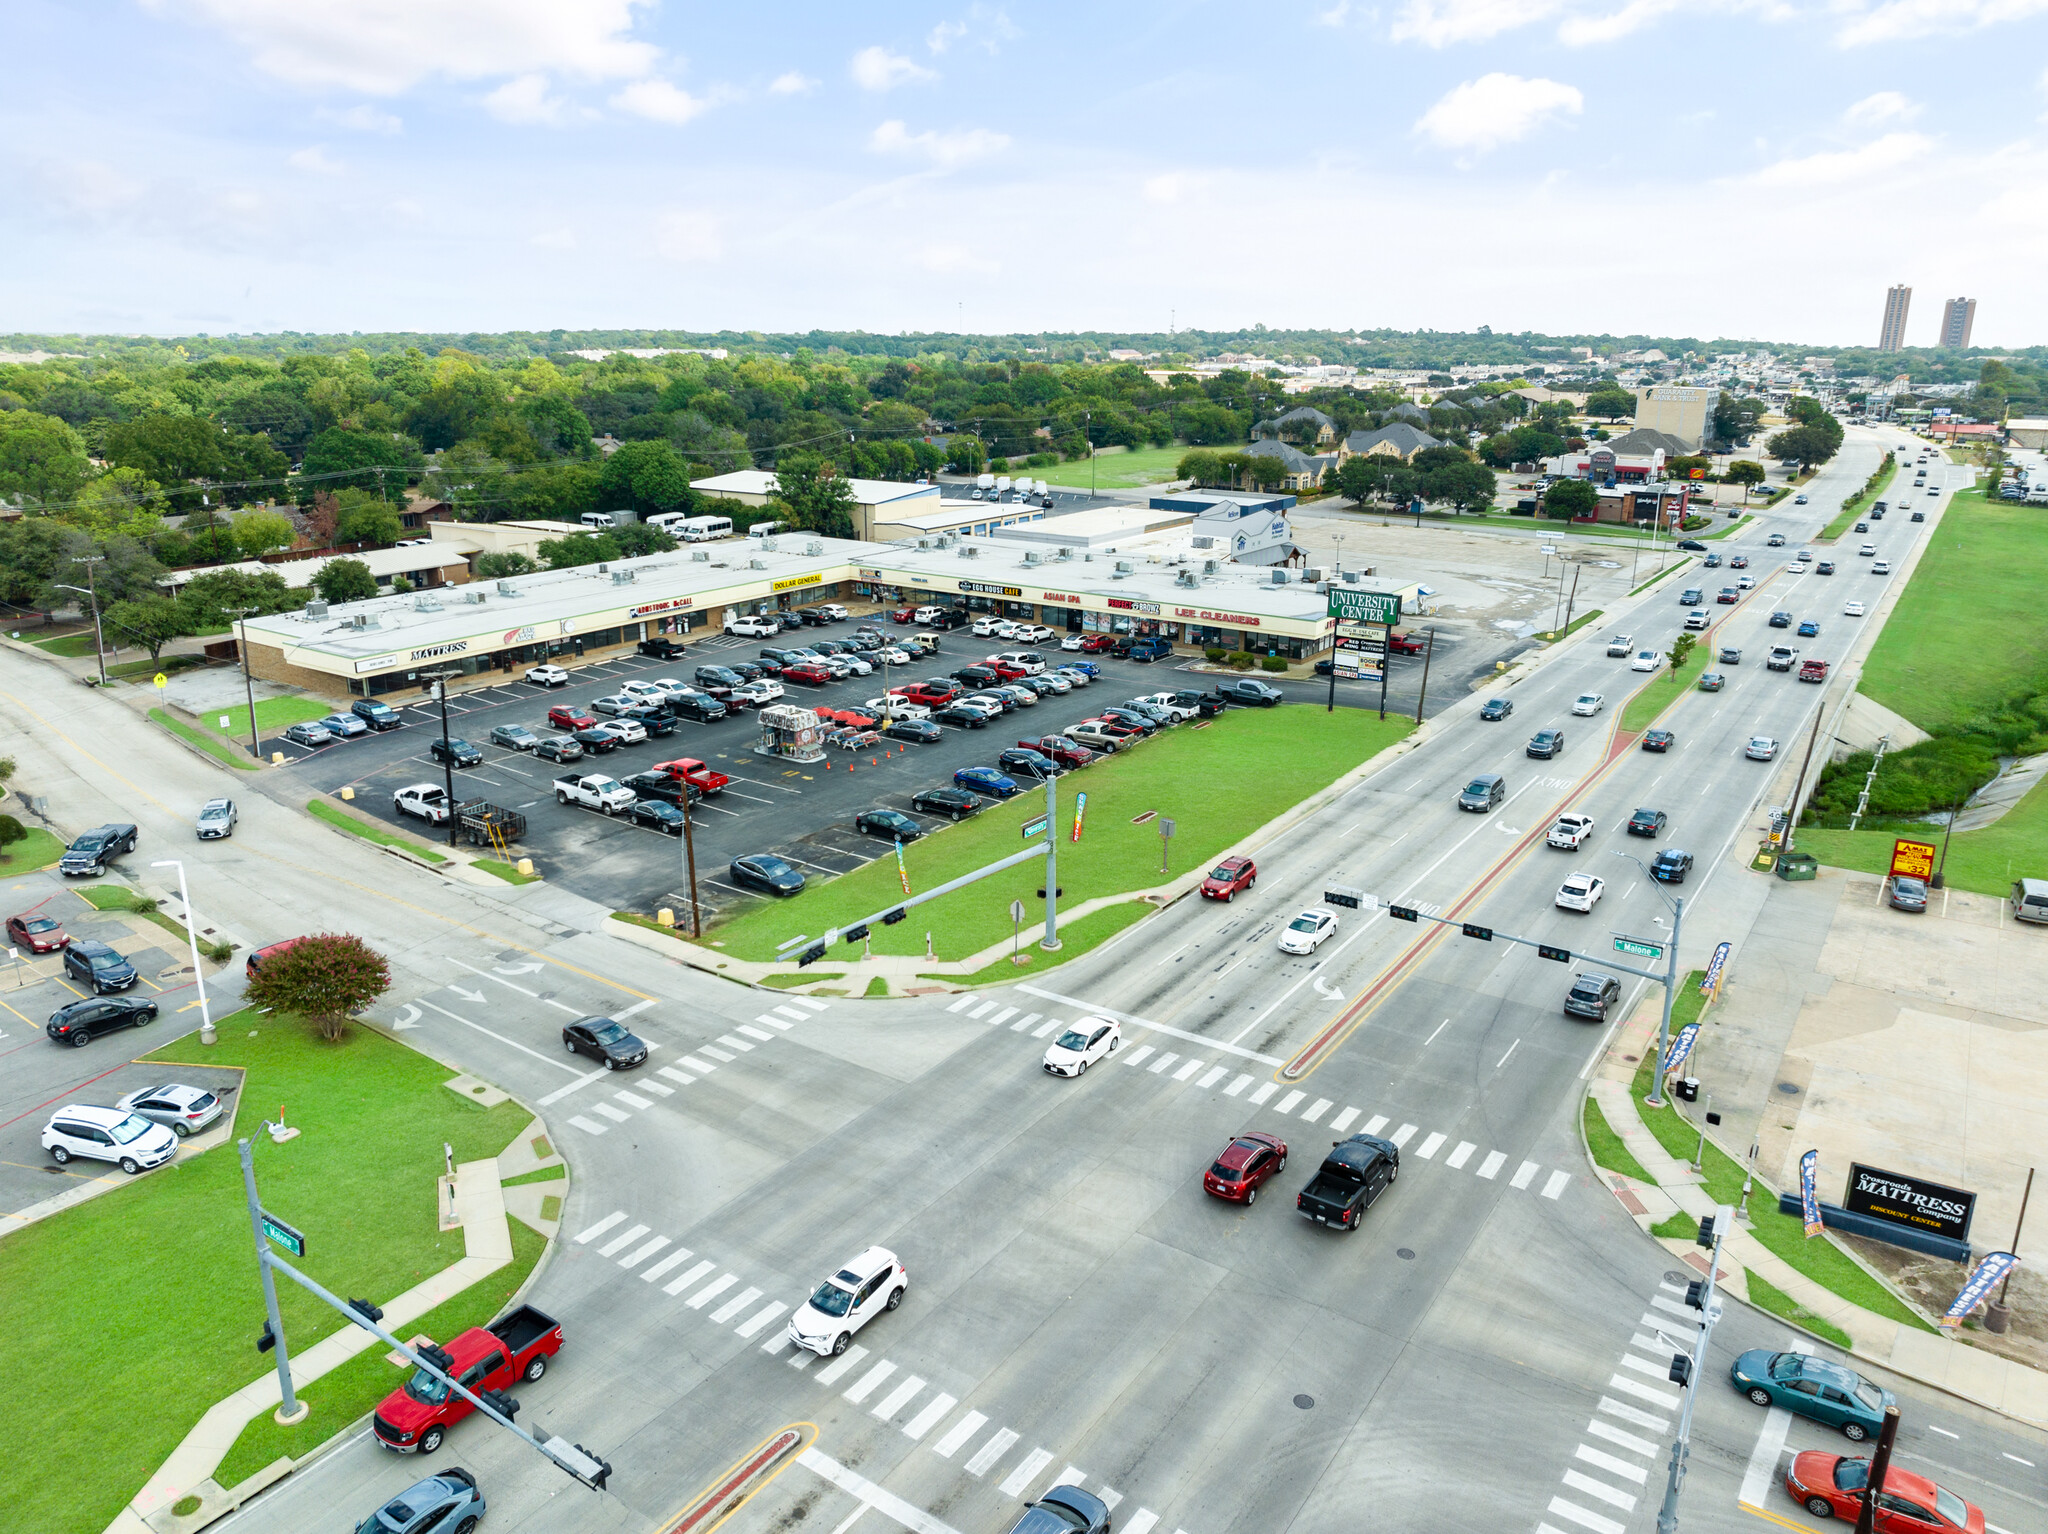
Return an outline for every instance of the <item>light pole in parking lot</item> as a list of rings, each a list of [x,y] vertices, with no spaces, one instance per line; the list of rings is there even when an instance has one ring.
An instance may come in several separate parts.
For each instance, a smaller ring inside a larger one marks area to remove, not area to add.
[[[446,687],[447,680],[462,673],[454,667],[423,673],[431,682],[434,696],[439,700],[442,727],[441,744],[444,769],[448,831],[448,845],[452,848],[457,845],[457,820],[452,780],[453,756],[449,741],[449,726]]]
[[[701,918],[695,869],[693,838],[693,817],[691,811],[691,785],[684,781],[681,806],[684,816],[683,839],[691,909],[693,937],[701,938]]]
[[[1632,854],[1611,848],[1614,855],[1635,863],[1672,913],[1671,931],[1665,954],[1666,967],[1658,1050],[1658,1065],[1646,1102],[1652,1107],[1663,1107],[1664,1066],[1669,1057],[1671,1025],[1677,982],[1677,959],[1684,903],[1683,897],[1666,897],[1648,867]]]
[[[152,863],[153,867],[175,867],[178,872],[180,896],[187,928],[192,963],[199,1003],[202,1014],[201,1043],[209,1046],[217,1043],[217,1036],[211,1020],[204,975],[200,968],[200,958],[196,934],[196,915],[191,905],[184,866],[182,860],[159,860]]]

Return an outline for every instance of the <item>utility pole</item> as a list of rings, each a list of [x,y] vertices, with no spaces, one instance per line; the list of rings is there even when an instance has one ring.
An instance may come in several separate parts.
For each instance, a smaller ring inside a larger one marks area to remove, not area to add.
[[[225,609],[225,614],[236,619],[238,657],[245,680],[245,688],[249,717],[252,759],[260,759],[260,746],[258,737],[253,695],[253,684],[248,666],[245,623],[241,620],[255,612],[254,608],[241,609]]]
[[[1059,842],[1060,824],[1057,803],[1056,778],[1048,777],[1045,782],[1046,796],[1045,810],[1047,846],[1045,872],[1045,926],[1040,948],[1049,952],[1059,950],[1063,945],[1057,933],[1057,849]]]
[[[440,705],[442,729],[441,743],[447,804],[448,845],[454,849],[457,839],[457,818],[452,778],[453,766],[453,753],[449,741],[449,727],[446,688],[447,680],[460,673],[452,668],[425,674],[431,679],[434,694]]]
[[[691,813],[691,786],[686,781],[683,786],[682,807],[684,818],[684,843],[691,910],[693,937],[701,938],[701,919],[695,870],[693,838],[693,817]]]
[[[1570,592],[1567,598],[1562,625],[1557,632],[1560,640],[1568,633],[1575,608],[1576,590],[1582,567],[1576,560],[1573,565],[1573,576]]]
[[[97,599],[94,566],[105,560],[105,555],[86,555],[72,558],[70,562],[85,565],[88,578],[88,594],[91,602],[95,627],[97,661],[100,685],[105,686],[108,681],[105,665],[103,631],[99,606]]]
[[[1722,1244],[1733,1225],[1733,1210],[1724,1204],[1701,1221],[1696,1243],[1710,1250],[1706,1278],[1688,1284],[1686,1303],[1701,1312],[1697,1335],[1691,1352],[1674,1354],[1667,1377],[1684,1390],[1680,1424],[1671,1449],[1666,1490],[1657,1517],[1657,1534],[1678,1534],[1677,1505],[1689,1458],[1692,1418],[1710,1339],[1722,1310],[1717,1298],[1717,1281]],[[1897,1414],[1893,1407],[1889,1417],[1894,1422]]]
[[[251,1140],[245,1137],[237,1141],[249,1216],[258,1259],[261,1284],[266,1310],[268,1333],[272,1340],[281,1395],[281,1404],[276,1414],[278,1422],[286,1424],[302,1420],[309,1409],[297,1403],[292,1383],[285,1336],[275,1290],[268,1243],[263,1227],[263,1214],[255,1181]]]
[[[1856,1534],[1873,1534],[1877,1498],[1881,1495],[1888,1470],[1900,1417],[1899,1408],[1894,1404],[1886,1407],[1877,1447],[1873,1456],[1856,1523]]]
[[[1959,801],[1950,808],[1945,824],[1942,848],[1938,865],[1930,881],[1930,886],[1935,889],[1944,889],[1946,856],[1952,838],[1955,820],[1966,803],[1966,799]]]
[[[1423,709],[1431,660],[1433,659],[1434,627],[1428,631],[1425,652],[1425,663],[1420,685],[1415,721],[1418,726],[1422,721]],[[1382,657],[1384,691],[1384,669],[1390,662],[1392,650],[1390,625],[1387,651]]]

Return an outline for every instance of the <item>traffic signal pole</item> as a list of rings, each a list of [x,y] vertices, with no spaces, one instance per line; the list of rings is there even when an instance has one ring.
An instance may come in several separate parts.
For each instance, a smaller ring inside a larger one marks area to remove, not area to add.
[[[1702,1314],[1692,1350],[1674,1355],[1667,1377],[1684,1390],[1679,1428],[1671,1449],[1666,1490],[1657,1516],[1657,1534],[1678,1534],[1677,1504],[1689,1460],[1690,1428],[1711,1334],[1722,1310],[1715,1296],[1722,1243],[1733,1226],[1733,1209],[1722,1204],[1712,1216],[1702,1219],[1696,1244],[1710,1249],[1706,1277],[1689,1285],[1685,1300]]]
[[[275,1354],[281,1399],[276,1419],[284,1425],[303,1420],[309,1409],[296,1402],[286,1344],[272,1273],[273,1258],[263,1227],[263,1215],[255,1181],[251,1140],[245,1137],[238,1144],[250,1220],[259,1263],[259,1271],[266,1312],[266,1324]]]

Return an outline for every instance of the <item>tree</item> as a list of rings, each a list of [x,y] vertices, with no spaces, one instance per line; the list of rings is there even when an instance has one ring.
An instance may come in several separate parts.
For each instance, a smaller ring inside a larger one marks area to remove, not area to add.
[[[983,471],[988,457],[986,446],[979,438],[971,434],[957,434],[948,441],[946,450],[948,457],[956,472],[965,475],[977,475]]]
[[[1197,485],[1209,485],[1219,483],[1222,475],[1219,455],[1213,451],[1205,449],[1194,449],[1183,454],[1175,470],[1175,478],[1190,481]]]
[[[391,986],[390,968],[384,956],[353,935],[323,933],[302,938],[268,957],[245,989],[245,998],[253,1004],[306,1018],[329,1042],[342,1039],[348,1019],[358,1016]]]
[[[1681,632],[1676,637],[1667,655],[1674,675],[1685,668],[1698,643],[1696,635],[1690,632]]]
[[[71,426],[58,417],[29,410],[0,410],[0,496],[23,498],[33,503],[61,503],[73,498],[92,470],[83,441]]]
[[[291,547],[297,538],[297,531],[290,519],[275,511],[249,511],[234,519],[233,534],[238,547],[247,558],[256,559],[267,553]]]
[[[610,506],[628,508],[643,516],[673,510],[694,510],[697,494],[690,488],[688,466],[673,444],[665,440],[627,442],[605,461],[600,476],[601,492]]]
[[[479,555],[476,561],[476,574],[479,579],[494,580],[508,579],[535,572],[540,567],[523,553],[513,551],[502,553],[487,553]]]
[[[103,623],[112,642],[138,645],[147,649],[152,663],[157,661],[166,644],[190,631],[189,615],[179,602],[161,595],[150,594],[115,603],[103,613]]]
[[[1633,416],[1637,407],[1636,397],[1627,390],[1611,386],[1596,389],[1588,396],[1585,412],[1588,416],[1602,417],[1612,421],[1627,416]]]
[[[105,433],[103,455],[113,465],[134,469],[162,484],[221,477],[223,470],[222,427],[202,417],[152,413],[110,426]]]
[[[1839,444],[1838,438],[1833,439],[1820,427],[1801,425],[1779,432],[1768,439],[1766,446],[1769,454],[1782,462],[1797,461],[1803,471],[1832,459]]]
[[[619,548],[609,533],[588,534],[576,533],[564,537],[540,540],[536,551],[549,569],[558,570],[611,561],[619,557]]]
[[[1582,517],[1591,517],[1597,508],[1598,492],[1589,481],[1581,479],[1561,479],[1551,484],[1543,499],[1543,512],[1549,519],[1564,521]]]
[[[676,539],[660,528],[643,523],[622,524],[607,534],[619,552],[619,557],[638,557],[675,550],[678,546]]]
[[[410,474],[424,467],[424,457],[417,442],[397,432],[357,430],[336,426],[320,433],[309,443],[302,463],[303,497],[308,499],[319,490],[336,490],[348,486],[380,494],[385,500],[403,503]]]
[[[232,569],[212,571],[197,575],[187,582],[179,599],[190,625],[188,632],[201,635],[226,631],[234,621],[230,614],[244,612],[255,616],[283,611],[297,606],[301,599],[277,571],[268,569],[255,573]]]
[[[1673,479],[1692,479],[1696,470],[1702,478],[1711,468],[1711,460],[1703,456],[1685,455],[1666,460],[1665,468],[1666,474]]]
[[[1739,401],[1728,392],[1722,390],[1712,414],[1713,433],[1717,439],[1730,444],[1747,443],[1766,407],[1762,401],[1752,398]]]
[[[379,594],[377,583],[368,565],[361,560],[343,557],[329,560],[313,579],[313,587],[321,598],[332,605],[371,598]]]
[[[1725,478],[1730,482],[1744,486],[1745,502],[1750,487],[1764,483],[1767,477],[1766,471],[1761,464],[1750,460],[1738,460],[1730,463]]]
[[[781,454],[775,469],[779,498],[788,506],[794,526],[829,536],[849,539],[854,536],[854,499],[850,486],[817,453],[799,452]]]
[[[1483,512],[1493,505],[1498,482],[1493,471],[1469,458],[1427,469],[1421,477],[1421,489],[1426,500],[1452,503],[1459,512]]]
[[[402,519],[395,508],[365,491],[345,490],[339,495],[333,540],[338,543],[367,543],[384,546],[395,543],[403,534]]]
[[[0,814],[0,862],[12,862],[12,854],[5,849],[26,839],[29,833],[19,820],[10,815]]]

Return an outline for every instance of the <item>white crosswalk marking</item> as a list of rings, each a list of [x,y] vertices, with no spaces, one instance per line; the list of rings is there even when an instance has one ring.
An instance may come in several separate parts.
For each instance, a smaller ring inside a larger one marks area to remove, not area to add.
[[[798,1371],[807,1370],[818,1361],[818,1355],[806,1349],[799,1349],[788,1361],[789,1366]],[[763,1345],[766,1350],[774,1351],[774,1345]]]
[[[622,1123],[630,1121],[629,1115],[602,1102],[598,1102],[591,1105],[595,1112],[615,1122]]]
[[[1127,1066],[1136,1066],[1154,1052],[1154,1047],[1149,1045],[1140,1046],[1124,1057],[1123,1063]]]
[[[634,1109],[645,1109],[652,1106],[651,1100],[640,1097],[631,1092],[622,1090],[614,1093],[614,1099]]]
[[[1624,1431],[1595,1417],[1588,1423],[1586,1431],[1591,1435],[1621,1446],[1647,1457],[1654,1458],[1660,1454],[1659,1444]]]
[[[1311,1107],[1303,1112],[1301,1116],[1301,1123],[1316,1123],[1333,1104],[1333,1100],[1327,1099],[1318,1099]]]
[[[1445,1164],[1453,1169],[1462,1169],[1477,1147],[1473,1142],[1460,1142],[1447,1158]]]
[[[1287,1115],[1306,1097],[1306,1093],[1299,1090],[1292,1090],[1273,1108],[1276,1113],[1282,1115]]]
[[[973,1020],[980,1021],[1000,1005],[997,1001],[990,1000],[984,1002],[968,1015]]]
[[[793,1345],[793,1340],[785,1329],[772,1334],[769,1339],[761,1345],[761,1351],[771,1355],[777,1355]]]
[[[1633,1406],[1602,1396],[1598,1407],[1599,1411],[1655,1433],[1663,1434],[1669,1427],[1669,1418],[1645,1412]]]
[[[1249,1074],[1239,1074],[1225,1090],[1225,1095],[1231,1097],[1239,1096],[1253,1079]]]
[[[1022,1497],[1053,1457],[1050,1452],[1039,1448],[1033,1448],[1002,1482],[1000,1488],[1004,1494],[1013,1497]]]
[[[727,1324],[736,1316],[760,1298],[762,1291],[757,1288],[749,1287],[712,1314],[711,1319],[718,1324]]]
[[[708,1045],[699,1046],[699,1053],[721,1063],[730,1063],[737,1057],[725,1051]],[[708,1071],[711,1067],[702,1067]]]
[[[1207,1090],[1213,1087],[1221,1078],[1229,1073],[1228,1067],[1218,1066],[1211,1069],[1196,1085],[1198,1090]]]
[[[1342,1133],[1346,1131],[1354,1120],[1358,1117],[1361,1111],[1355,1107],[1347,1107],[1330,1122],[1329,1128],[1335,1132]]]
[[[1660,1295],[1652,1295],[1649,1301],[1650,1305],[1690,1321],[1694,1319],[1697,1313],[1679,1302]]]
[[[883,1421],[888,1421],[924,1388],[926,1382],[919,1377],[911,1376],[902,1381],[884,1400],[873,1409],[872,1415]]]
[[[1047,1487],[1048,1491],[1057,1486],[1082,1486],[1087,1476],[1079,1467],[1068,1464]]]
[[[1660,1389],[1644,1384],[1620,1374],[1614,1374],[1608,1383],[1609,1388],[1664,1407],[1668,1410],[1674,1410],[1680,1405],[1682,1398],[1677,1391]]]
[[[998,1430],[963,1467],[972,1475],[979,1477],[987,1472],[1018,1439],[1019,1435],[1011,1430],[1004,1428]]]
[[[971,992],[958,997],[946,1010],[950,1013],[957,1013],[974,1004],[976,999]]]
[[[712,1300],[737,1283],[737,1276],[728,1272],[694,1295],[686,1302],[689,1308],[701,1310]]]
[[[1169,1052],[1162,1055],[1147,1068],[1150,1072],[1155,1073],[1161,1072],[1181,1057],[1176,1053]]]
[[[1666,1364],[1657,1363],[1625,1353],[1619,1359],[1620,1366],[1661,1380],[1667,1377],[1668,1370]],[[1666,1356],[1660,1347],[1659,1354],[1660,1358]]]
[[[1581,1443],[1576,1450],[1576,1458],[1637,1485],[1641,1486],[1645,1484],[1647,1472],[1644,1467]]]
[[[1065,1024],[1059,1018],[1049,1018],[1033,1031],[1033,1038],[1044,1038],[1056,1030],[1064,1028]]]
[[[869,1353],[864,1346],[854,1344],[818,1374],[818,1383],[825,1385],[831,1385],[853,1368]]]
[[[757,1016],[756,1022],[772,1027],[778,1030],[786,1031],[793,1025],[789,1022],[772,1014],[762,1014]]]
[[[1416,1151],[1417,1157],[1424,1160],[1432,1159],[1448,1137],[1437,1132],[1431,1132]]]
[[[804,1014],[787,1005],[782,1005],[774,1008],[773,1010],[794,1022],[798,1022],[807,1020]],[[824,1005],[815,1002],[806,1004],[820,1012],[824,1010]]]
[[[1125,1499],[1123,1494],[1106,1486],[1098,1486],[1097,1493],[1107,1508],[1112,1511]]]
[[[1124,1527],[1126,1534],[1148,1534],[1159,1521],[1158,1516],[1150,1510],[1141,1508]]]
[[[1249,1102],[1255,1106],[1262,1105],[1274,1095],[1279,1089],[1278,1083],[1268,1082],[1264,1083],[1250,1095]]]
[[[1367,1123],[1362,1132],[1369,1135],[1379,1135],[1390,1121],[1385,1115],[1375,1115]]]
[[[597,1236],[625,1221],[627,1217],[623,1211],[613,1213],[574,1236],[575,1241],[580,1244],[587,1244]]]
[[[1496,1151],[1489,1153],[1476,1174],[1481,1179],[1493,1179],[1505,1163],[1506,1157],[1503,1153]]]
[[[1510,1181],[1511,1187],[1518,1189],[1526,1188],[1540,1168],[1538,1164],[1531,1161],[1523,1161]]]
[[[1626,1512],[1632,1510],[1637,1500],[1634,1495],[1622,1492],[1578,1471],[1567,1469],[1562,1478],[1565,1484],[1576,1490],[1603,1501]]]
[[[664,1066],[659,1068],[658,1073],[664,1077],[681,1085],[690,1085],[696,1078],[672,1066]]]
[[[1548,1511],[1597,1534],[1625,1534],[1625,1525],[1613,1519],[1590,1512],[1558,1497],[1553,1497],[1548,1506]]]
[[[735,1032],[760,1042],[769,1042],[775,1035],[749,1025],[739,1025]]]
[[[956,1398],[948,1394],[941,1394],[921,1410],[902,1430],[912,1440],[922,1440],[925,1434],[957,1404]]]
[[[631,1253],[618,1259],[619,1266],[629,1270],[635,1267],[642,1261],[671,1244],[671,1239],[664,1236],[656,1236]]]
[[[581,1115],[572,1115],[567,1122],[587,1133],[595,1135],[601,1135],[607,1132],[607,1126],[599,1124]]]
[[[679,1248],[638,1275],[643,1281],[652,1282],[693,1256],[691,1249]]]
[[[897,1366],[892,1362],[884,1360],[879,1362],[843,1393],[843,1398],[855,1404],[863,1404],[868,1395],[896,1371]]]
[[[1199,1058],[1191,1058],[1179,1070],[1174,1073],[1174,1079],[1178,1081],[1186,1081],[1196,1073],[1204,1068],[1208,1062]]]
[[[1033,1012],[1024,1014],[1017,1022],[1011,1025],[1011,1031],[1026,1032],[1042,1018],[1043,1014]]]
[[[657,1097],[667,1098],[675,1095],[675,1089],[651,1080],[643,1079],[637,1083],[638,1090],[645,1092],[653,1092]]]
[[[1557,1199],[1571,1180],[1569,1174],[1561,1170],[1553,1170],[1541,1192],[1541,1196],[1547,1199]]]
[[[691,1056],[684,1056],[679,1063],[684,1067],[700,1076],[710,1074],[716,1067]]]
[[[599,1249],[599,1256],[611,1257],[621,1250],[648,1234],[650,1227],[644,1225],[634,1225]]]
[[[726,1047],[743,1053],[753,1051],[754,1045],[731,1034],[719,1036],[718,1043]]]
[[[708,1260],[700,1262],[679,1278],[664,1286],[664,1292],[672,1296],[677,1295],[699,1282],[716,1267],[716,1263]]]
[[[1398,1147],[1405,1146],[1406,1141],[1415,1133],[1418,1127],[1412,1124],[1403,1124],[1388,1138]]]
[[[763,1308],[737,1329],[739,1335],[743,1338],[751,1338],[787,1311],[787,1305],[781,1302],[773,1302]]]
[[[970,1411],[933,1446],[933,1453],[948,1459],[976,1435],[989,1419],[979,1412]]]
[[[986,1019],[988,1027],[999,1027],[1020,1010],[1015,1007],[1006,1007]]]

